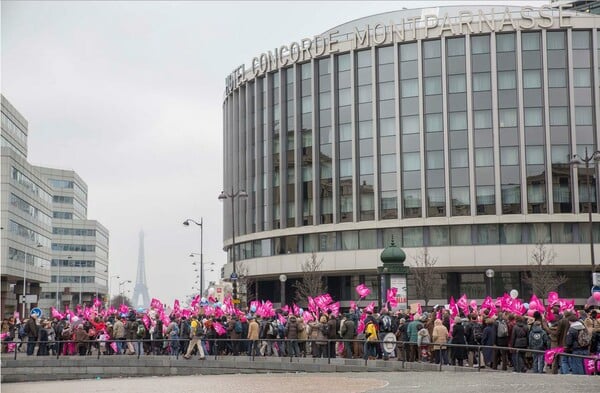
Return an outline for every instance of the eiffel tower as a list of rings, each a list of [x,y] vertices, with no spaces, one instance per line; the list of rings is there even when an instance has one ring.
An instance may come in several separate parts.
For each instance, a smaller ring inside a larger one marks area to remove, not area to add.
[[[136,283],[134,288],[132,300],[132,304],[137,308],[142,307],[149,307],[150,303],[150,299],[146,282],[145,266],[144,243],[144,232],[140,230],[139,237],[139,244],[138,263],[137,270]]]

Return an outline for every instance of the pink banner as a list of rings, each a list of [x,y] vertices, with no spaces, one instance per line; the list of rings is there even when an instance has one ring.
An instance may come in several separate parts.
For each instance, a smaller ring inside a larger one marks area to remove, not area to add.
[[[356,291],[361,299],[367,297],[371,292],[371,290],[363,283],[364,284],[360,284],[356,287]]]

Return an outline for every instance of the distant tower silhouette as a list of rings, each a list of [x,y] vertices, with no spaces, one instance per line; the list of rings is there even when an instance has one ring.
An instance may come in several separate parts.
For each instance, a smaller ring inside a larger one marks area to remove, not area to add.
[[[140,230],[139,237],[139,248],[138,261],[136,283],[134,289],[132,300],[132,303],[136,308],[141,307],[149,307],[150,303],[150,299],[149,295],[146,281],[145,266],[144,243],[144,232]]]

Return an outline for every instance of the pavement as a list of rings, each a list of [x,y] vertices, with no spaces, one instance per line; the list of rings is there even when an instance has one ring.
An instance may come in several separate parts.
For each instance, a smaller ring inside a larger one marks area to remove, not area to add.
[[[527,392],[583,392],[596,393],[600,392],[600,377],[587,376],[507,373],[475,373],[398,371],[394,372],[313,373],[208,375],[129,378],[9,383],[1,384],[2,393],[110,393],[114,392],[143,393],[203,393],[228,392],[251,393],[305,393],[309,392],[350,393],[375,392],[381,393],[402,392],[486,393]]]

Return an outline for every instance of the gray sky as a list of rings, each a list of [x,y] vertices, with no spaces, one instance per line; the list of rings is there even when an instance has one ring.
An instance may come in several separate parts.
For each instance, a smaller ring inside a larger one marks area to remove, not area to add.
[[[146,274],[150,295],[169,303],[190,293],[195,277],[189,254],[200,250],[200,227],[183,227],[182,220],[204,218],[204,261],[214,261],[219,267],[226,261],[222,248],[222,204],[216,199],[222,188],[222,101],[225,77],[236,67],[264,51],[323,32],[342,23],[368,15],[400,9],[458,4],[523,4],[539,6],[549,1],[396,1],[374,2],[79,2],[35,2],[3,0],[1,4],[1,92],[29,121],[29,162],[39,165],[75,170],[88,184],[88,218],[98,220],[110,230],[110,272],[135,282],[138,248],[138,231],[143,228],[146,235]],[[214,281],[220,273],[219,268],[205,277]]]

